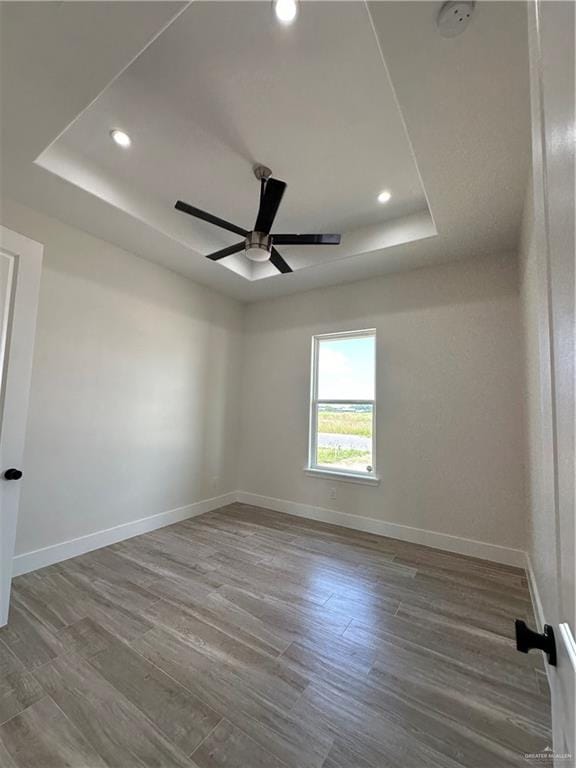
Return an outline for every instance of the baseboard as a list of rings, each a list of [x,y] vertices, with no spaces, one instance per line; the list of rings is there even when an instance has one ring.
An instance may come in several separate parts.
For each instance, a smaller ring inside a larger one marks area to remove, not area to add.
[[[420,544],[455,553],[470,556],[503,564],[524,568],[526,564],[526,553],[521,550],[432,531],[403,525],[310,505],[263,496],[247,492],[239,491],[236,498],[239,502],[297,516],[337,525],[404,541]]]
[[[236,501],[289,514],[401,540],[424,545],[447,551],[509,565],[526,568],[535,612],[541,627],[543,622],[541,605],[530,561],[526,553],[520,550],[361,516],[330,509],[240,491],[233,492],[103,530],[16,556],[13,560],[13,576],[17,576],[156,529],[223,507]]]
[[[18,555],[13,560],[13,576],[17,576],[109,545],[189,518],[198,516],[236,501],[237,494],[233,492],[198,502],[151,516],[143,518],[46,547]]]

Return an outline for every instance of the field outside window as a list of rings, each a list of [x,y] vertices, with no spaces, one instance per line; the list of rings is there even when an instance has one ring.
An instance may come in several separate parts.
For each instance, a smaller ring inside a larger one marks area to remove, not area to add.
[[[326,336],[314,337],[312,403],[309,467],[347,473],[368,475],[374,473],[374,419],[375,413],[374,390],[375,362],[375,336],[373,330]]]

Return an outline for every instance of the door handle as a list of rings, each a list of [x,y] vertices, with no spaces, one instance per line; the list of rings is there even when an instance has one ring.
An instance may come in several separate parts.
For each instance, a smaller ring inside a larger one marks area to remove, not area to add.
[[[14,468],[8,468],[4,473],[4,478],[7,480],[19,480],[23,474],[21,470]]]
[[[549,624],[544,625],[544,630],[542,634],[535,632],[528,627],[524,621],[518,619],[515,621],[516,639],[516,646],[518,651],[525,653],[534,648],[544,651],[547,655],[549,664],[553,666],[557,665],[556,647],[553,629]]]

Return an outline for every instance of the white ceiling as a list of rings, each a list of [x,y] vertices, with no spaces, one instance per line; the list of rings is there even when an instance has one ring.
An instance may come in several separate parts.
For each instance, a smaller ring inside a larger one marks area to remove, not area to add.
[[[371,20],[364,3],[305,3],[294,27],[277,26],[267,3],[137,3],[9,3],[2,3],[2,147],[4,193],[245,301],[366,277],[375,274],[515,247],[527,170],[529,139],[525,10],[523,2],[479,3],[471,26],[460,38],[443,39],[434,27],[438,3],[371,3]],[[254,161],[266,163],[289,184],[276,229],[347,232],[341,248],[285,249],[284,256],[301,271],[251,282],[200,255],[235,240],[172,210],[177,196],[249,228],[257,206],[257,183],[250,173]],[[107,137],[111,126],[123,127],[135,139],[130,151],[118,150]],[[382,187],[391,188],[395,199],[385,207],[375,204],[375,196]],[[435,237],[424,190],[439,234]],[[39,158],[52,172],[33,163]]]
[[[281,232],[338,232],[344,235],[341,247],[284,247],[279,249],[294,269],[301,269],[338,259],[357,257],[367,226],[376,229],[381,236],[370,241],[377,248],[391,229],[402,226],[404,241],[435,234],[419,175],[366,5],[360,2],[313,3],[303,6],[298,26],[279,25],[270,6],[261,2],[193,2],[38,159],[40,165],[131,214],[190,249],[182,267],[198,261],[203,255],[239,241],[238,236],[173,210],[179,198],[250,230],[255,222],[260,188],[252,170],[255,163],[264,163],[289,184],[272,231]],[[248,279],[263,279],[279,274],[271,264],[253,264],[241,253],[211,265],[212,270],[228,268]],[[134,141],[128,151],[112,144],[109,131],[120,126]],[[376,200],[381,189],[390,189],[394,196],[386,206]],[[422,225],[414,229],[413,214]]]

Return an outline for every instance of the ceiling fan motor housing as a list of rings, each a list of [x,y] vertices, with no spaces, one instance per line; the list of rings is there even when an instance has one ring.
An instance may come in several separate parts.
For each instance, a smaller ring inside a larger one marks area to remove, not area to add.
[[[253,231],[248,234],[246,238],[246,257],[252,261],[259,262],[269,261],[271,249],[271,237],[267,234]]]

